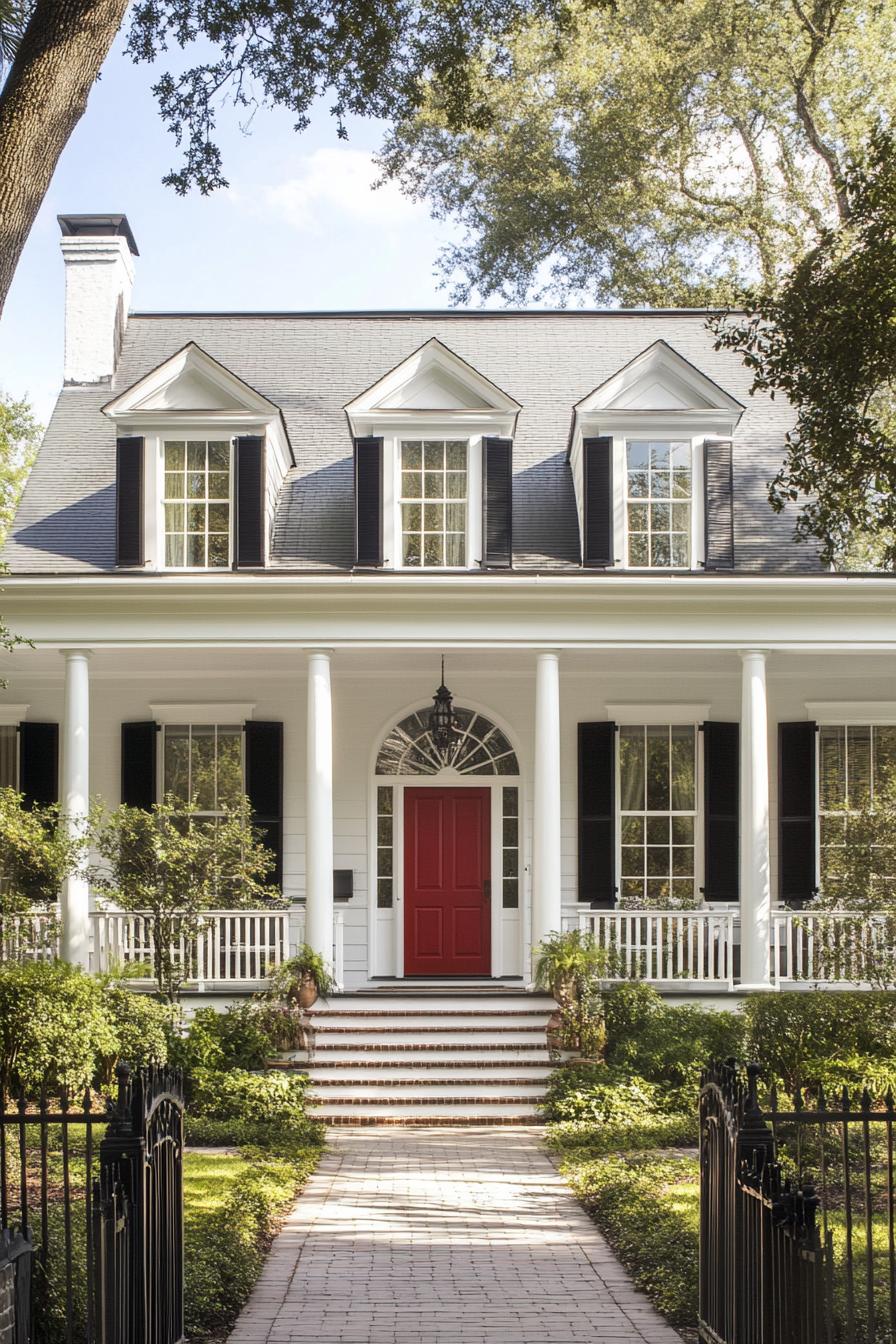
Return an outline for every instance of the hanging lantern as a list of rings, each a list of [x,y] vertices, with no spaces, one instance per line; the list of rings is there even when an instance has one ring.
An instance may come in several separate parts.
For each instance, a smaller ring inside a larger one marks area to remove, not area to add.
[[[444,683],[444,656],[442,662],[442,682],[433,698],[433,709],[430,714],[429,723],[430,736],[434,745],[445,763],[447,763],[459,731],[459,726],[453,710],[453,696]]]

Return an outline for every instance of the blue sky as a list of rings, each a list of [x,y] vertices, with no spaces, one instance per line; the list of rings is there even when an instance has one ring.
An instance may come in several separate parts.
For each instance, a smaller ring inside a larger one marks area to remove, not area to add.
[[[381,141],[382,127],[373,122],[352,122],[349,143],[339,141],[325,101],[308,131],[297,136],[286,113],[258,111],[248,136],[242,135],[232,108],[222,112],[220,134],[230,189],[204,198],[197,194],[182,199],[160,181],[177,160],[177,150],[157,115],[149,67],[133,65],[122,53],[120,40],[108,58],[85,114],[65,150],[22,257],[0,324],[0,390],[29,397],[45,423],[61,382],[63,282],[57,213],[123,211],[128,215],[140,252],[132,307],[139,309],[316,309],[447,306],[447,295],[439,290],[434,264],[439,249],[452,235],[451,226],[430,220],[426,207],[409,202],[393,187],[370,191],[375,172],[370,157]]]

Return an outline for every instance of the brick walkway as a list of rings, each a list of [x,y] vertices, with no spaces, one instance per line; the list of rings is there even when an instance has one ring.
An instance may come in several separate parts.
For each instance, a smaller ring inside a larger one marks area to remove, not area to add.
[[[525,1344],[680,1344],[680,1339],[633,1286],[592,1223],[553,1168],[535,1129],[382,1128],[330,1130],[328,1151],[275,1242],[255,1290],[230,1337],[230,1344],[299,1344],[419,1344],[430,1340]]]

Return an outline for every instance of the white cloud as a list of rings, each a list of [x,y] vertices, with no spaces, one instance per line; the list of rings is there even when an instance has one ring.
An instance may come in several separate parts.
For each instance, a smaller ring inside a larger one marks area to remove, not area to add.
[[[318,148],[305,157],[300,175],[263,189],[263,199],[268,211],[273,211],[294,228],[303,232],[321,234],[329,231],[333,224],[334,212],[353,220],[382,225],[396,225],[426,216],[425,205],[409,201],[392,182],[372,189],[380,174],[369,153],[347,148]]]

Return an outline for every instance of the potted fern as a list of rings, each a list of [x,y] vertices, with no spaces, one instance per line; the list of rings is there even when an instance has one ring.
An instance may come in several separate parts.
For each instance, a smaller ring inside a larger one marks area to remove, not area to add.
[[[325,997],[336,988],[336,983],[323,956],[312,949],[306,942],[297,947],[296,954],[282,962],[272,977],[272,990],[304,1010],[311,1007],[319,997]]]

